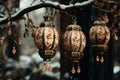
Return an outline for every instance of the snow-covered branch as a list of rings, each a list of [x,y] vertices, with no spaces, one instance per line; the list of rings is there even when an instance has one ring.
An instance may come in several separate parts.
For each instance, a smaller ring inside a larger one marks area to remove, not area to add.
[[[11,15],[11,19],[9,19],[9,17],[0,18],[0,24],[2,24],[8,22],[9,20],[13,20],[11,21],[18,19],[24,15],[24,14],[32,11],[43,7],[51,7],[56,9],[65,11],[72,8],[76,7],[80,7],[85,6],[93,2],[93,0],[87,0],[89,1],[85,1],[80,3],[78,2],[74,4],[67,5],[61,4],[58,2],[47,1],[39,3],[39,4],[32,6],[30,6],[15,13],[16,14]]]

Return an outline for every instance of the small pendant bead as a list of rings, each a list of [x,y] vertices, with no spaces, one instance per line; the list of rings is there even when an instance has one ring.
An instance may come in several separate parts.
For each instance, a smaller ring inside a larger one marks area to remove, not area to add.
[[[72,73],[74,74],[75,72],[75,68],[73,66],[71,72]]]

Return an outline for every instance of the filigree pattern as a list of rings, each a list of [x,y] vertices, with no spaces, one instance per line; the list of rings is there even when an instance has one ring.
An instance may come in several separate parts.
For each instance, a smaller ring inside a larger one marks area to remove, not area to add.
[[[35,36],[35,41],[36,45],[38,48],[39,49],[49,50],[52,49],[54,50],[58,45],[59,36],[57,30],[55,28],[51,27],[41,27],[37,29]],[[45,48],[43,46],[44,44]],[[52,46],[53,46],[53,47],[52,48]]]
[[[84,50],[86,43],[86,38],[84,34],[81,30],[74,30],[75,26],[76,28],[76,25],[71,25],[73,26],[68,26],[67,30],[68,28],[68,31],[65,32],[64,35],[63,39],[65,50],[69,52],[69,51],[74,52],[82,52]],[[71,29],[70,31],[69,29],[70,27]],[[78,24],[77,26],[78,27]],[[79,27],[80,29],[80,26]],[[73,27],[74,27],[74,28],[73,28]]]
[[[101,21],[95,21],[94,25],[95,24],[97,25],[95,25],[91,28],[89,33],[91,41],[93,44],[107,44],[109,42],[110,38],[110,32],[108,27],[104,25],[103,24]],[[98,24],[95,23],[98,22]]]

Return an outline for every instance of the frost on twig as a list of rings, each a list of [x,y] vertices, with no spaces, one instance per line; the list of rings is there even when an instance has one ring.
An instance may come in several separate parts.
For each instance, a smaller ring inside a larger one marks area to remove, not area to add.
[[[30,12],[37,9],[44,7],[51,7],[59,10],[63,10],[64,11],[74,7],[80,7],[85,6],[93,2],[93,0],[87,0],[89,1],[84,1],[80,3],[78,2],[74,4],[67,5],[61,4],[58,2],[48,1],[40,2],[40,3],[36,5],[30,6],[19,11],[12,15],[11,14],[11,19],[9,20],[14,20],[18,19],[26,13]],[[9,17],[2,17],[4,18],[0,18],[0,24],[1,24],[5,23],[9,21],[8,18]]]

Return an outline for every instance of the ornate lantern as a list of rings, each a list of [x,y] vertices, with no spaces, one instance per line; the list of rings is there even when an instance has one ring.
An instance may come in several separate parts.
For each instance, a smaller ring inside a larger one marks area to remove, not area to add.
[[[51,17],[47,16],[45,16],[44,19],[45,19],[45,23],[40,25],[40,27],[36,30],[35,37],[34,36],[35,43],[37,47],[39,50],[39,55],[44,59],[42,60],[47,61],[54,57],[56,52],[55,53],[55,49],[56,49],[58,45],[59,37],[57,30],[55,29],[51,23],[53,23],[51,21]]]
[[[92,48],[93,46],[93,50],[97,52],[96,57],[96,61],[104,62],[103,54],[108,48],[107,43],[109,42],[110,38],[110,31],[108,27],[106,25],[105,21],[103,21],[97,20],[97,22],[96,20],[91,28],[89,33],[92,44],[93,42]]]
[[[76,20],[72,20],[74,21],[72,23],[74,24],[69,25],[66,30],[63,37],[64,46],[66,53],[66,55],[69,61],[70,61],[74,64],[73,65],[71,72],[74,73],[75,73],[74,63],[78,63],[78,65],[77,72],[80,73],[80,70],[79,61],[82,56],[82,54],[86,44],[86,38],[83,32],[82,31],[80,26],[76,24]]]

